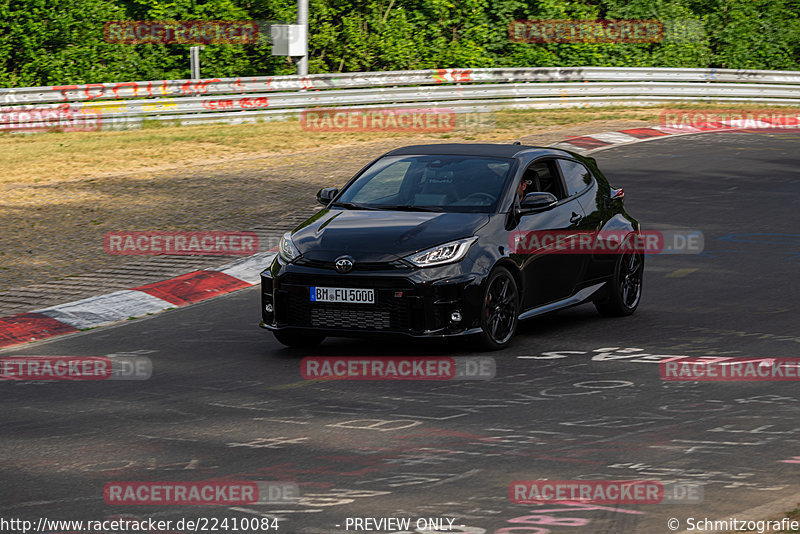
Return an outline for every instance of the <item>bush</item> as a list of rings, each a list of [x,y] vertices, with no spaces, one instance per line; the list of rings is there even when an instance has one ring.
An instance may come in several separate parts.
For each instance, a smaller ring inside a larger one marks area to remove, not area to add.
[[[313,73],[450,68],[558,66],[646,66],[800,70],[800,0],[429,0],[310,0],[309,70]],[[294,0],[79,0],[0,0],[0,86],[9,87],[188,78],[189,74],[188,45],[174,44],[125,45],[105,42],[103,35],[104,22],[116,20],[235,20],[294,21],[297,9]],[[508,33],[509,22],[515,19],[658,19],[666,22],[667,33],[663,42],[643,44],[582,43],[578,44],[535,44],[511,42]],[[272,56],[268,39],[249,45],[206,45],[201,54],[201,73],[203,78],[292,74],[297,69],[290,58]]]

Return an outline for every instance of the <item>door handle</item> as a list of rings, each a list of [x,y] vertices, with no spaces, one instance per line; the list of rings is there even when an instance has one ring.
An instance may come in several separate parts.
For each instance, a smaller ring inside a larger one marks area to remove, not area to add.
[[[576,224],[580,222],[583,218],[583,216],[577,213],[573,212],[571,217],[570,220],[571,223]]]

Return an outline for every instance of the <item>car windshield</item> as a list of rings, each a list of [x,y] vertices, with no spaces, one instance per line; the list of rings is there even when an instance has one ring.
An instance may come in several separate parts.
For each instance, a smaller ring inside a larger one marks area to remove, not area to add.
[[[346,189],[333,205],[354,209],[367,209],[487,213],[494,211],[500,198],[506,178],[513,163],[512,159],[481,156],[457,155],[415,155],[411,156],[387,156],[377,161]]]

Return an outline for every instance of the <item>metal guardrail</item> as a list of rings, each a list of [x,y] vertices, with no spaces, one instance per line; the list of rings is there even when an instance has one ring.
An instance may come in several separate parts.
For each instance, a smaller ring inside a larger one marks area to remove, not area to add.
[[[554,68],[453,69],[194,80],[168,80],[0,89],[0,130],[38,128],[50,125],[59,118],[98,118],[103,129],[139,128],[144,120],[175,121],[180,123],[217,122],[231,123],[285,118],[316,107],[402,107],[450,108],[457,112],[484,111],[501,108],[516,109],[611,105],[661,104],[706,101],[795,105],[800,104],[800,72],[711,69],[582,67]]]

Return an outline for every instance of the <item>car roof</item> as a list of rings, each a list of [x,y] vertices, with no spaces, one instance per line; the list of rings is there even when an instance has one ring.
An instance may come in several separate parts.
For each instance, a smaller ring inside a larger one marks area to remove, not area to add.
[[[544,147],[530,146],[526,145],[477,143],[448,143],[446,144],[436,144],[414,145],[403,147],[390,151],[385,155],[461,155],[488,156],[512,158],[523,152],[531,152],[531,155],[563,155],[573,156],[565,151]]]

